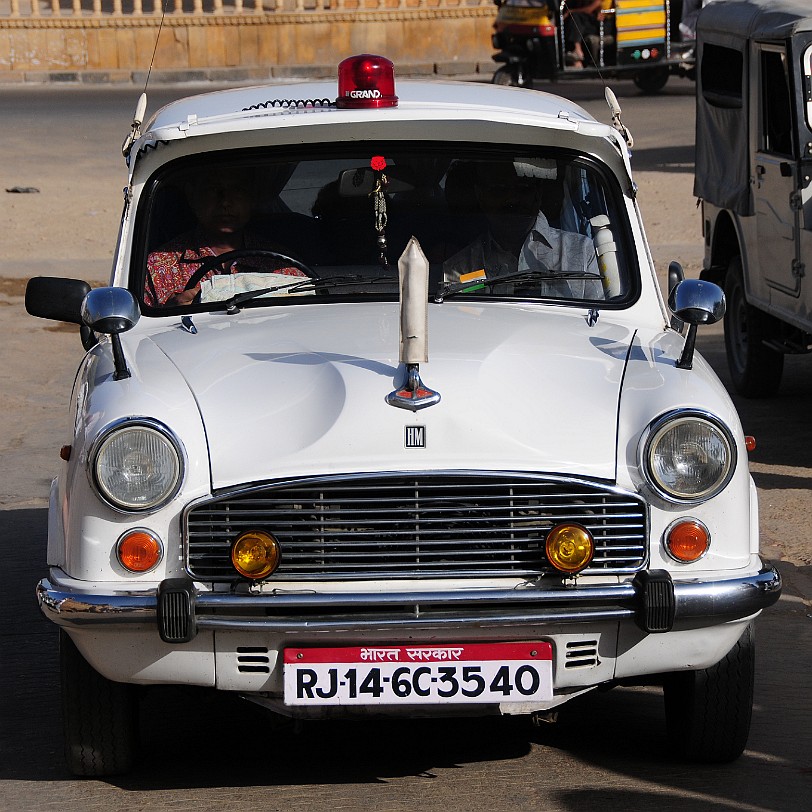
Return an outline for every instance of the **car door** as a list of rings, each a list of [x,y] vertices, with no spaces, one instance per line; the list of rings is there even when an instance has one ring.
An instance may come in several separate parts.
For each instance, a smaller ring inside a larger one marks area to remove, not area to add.
[[[758,96],[754,111],[756,118],[754,130],[756,141],[753,176],[758,258],[760,270],[771,289],[771,304],[786,306],[786,296],[796,297],[800,294],[801,274],[798,261],[799,241],[799,206],[795,203],[797,187],[792,100],[789,63],[784,45],[754,43],[755,53],[750,65],[757,74],[754,84]]]

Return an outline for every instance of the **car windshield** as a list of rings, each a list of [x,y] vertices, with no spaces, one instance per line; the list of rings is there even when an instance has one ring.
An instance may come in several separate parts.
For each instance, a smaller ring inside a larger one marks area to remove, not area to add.
[[[211,153],[170,163],[152,177],[141,199],[136,240],[131,289],[141,298],[144,314],[308,304],[317,301],[398,300],[398,260],[413,237],[428,268],[430,298],[518,299],[623,307],[635,294],[637,274],[619,187],[594,162],[566,151],[391,143],[381,147],[343,146],[298,149],[294,157],[277,150],[247,154]]]

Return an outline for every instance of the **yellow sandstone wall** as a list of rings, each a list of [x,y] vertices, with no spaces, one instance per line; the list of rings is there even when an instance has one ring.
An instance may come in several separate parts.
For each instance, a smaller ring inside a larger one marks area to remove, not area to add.
[[[0,73],[40,71],[147,71],[160,28],[153,70],[189,70],[210,68],[335,65],[347,55],[366,52],[379,53],[400,64],[475,63],[489,61],[492,53],[490,38],[496,8],[492,5],[466,8],[420,9],[397,11],[311,12],[306,14],[250,13],[221,16],[170,15],[160,24],[160,16],[102,18],[52,18],[0,19]]]

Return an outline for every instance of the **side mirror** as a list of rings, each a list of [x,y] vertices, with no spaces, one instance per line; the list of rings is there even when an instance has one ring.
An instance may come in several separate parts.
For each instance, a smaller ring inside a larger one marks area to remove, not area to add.
[[[28,281],[25,294],[25,309],[32,316],[82,325],[81,305],[91,288],[88,283],[80,280],[49,277],[34,277]]]
[[[110,335],[115,366],[114,380],[118,380],[131,377],[125,360],[120,340],[120,334],[133,328],[141,317],[137,302],[129,290],[119,287],[105,287],[95,289],[88,292],[81,305],[81,315],[83,323],[95,332]]]
[[[676,365],[678,368],[691,369],[697,328],[701,324],[714,324],[724,317],[726,306],[724,293],[719,286],[709,281],[693,279],[679,281],[669,293],[668,304],[669,308],[676,317],[688,324],[689,328],[681,356]]]
[[[684,271],[680,263],[676,261],[670,261],[668,269],[668,293],[669,297],[677,285],[685,279]]]
[[[669,296],[676,286],[686,278],[681,264],[676,261],[670,261],[668,269],[667,295]],[[684,327],[684,322],[676,316],[672,314],[670,325],[673,329],[682,334]]]
[[[115,335],[132,329],[140,319],[140,312],[136,301],[130,291],[125,288],[117,287],[104,287],[87,291],[81,305],[81,321],[97,333]]]

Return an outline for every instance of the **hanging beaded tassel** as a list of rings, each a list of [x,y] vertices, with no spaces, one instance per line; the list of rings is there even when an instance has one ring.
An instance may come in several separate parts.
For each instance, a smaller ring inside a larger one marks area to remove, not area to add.
[[[378,235],[377,240],[379,255],[379,261],[384,268],[388,267],[388,261],[386,256],[387,246],[385,232],[387,221],[387,215],[385,191],[388,184],[388,180],[384,172],[386,161],[382,156],[374,156],[371,160],[370,166],[375,172],[375,187],[371,193],[373,200],[375,227]]]

